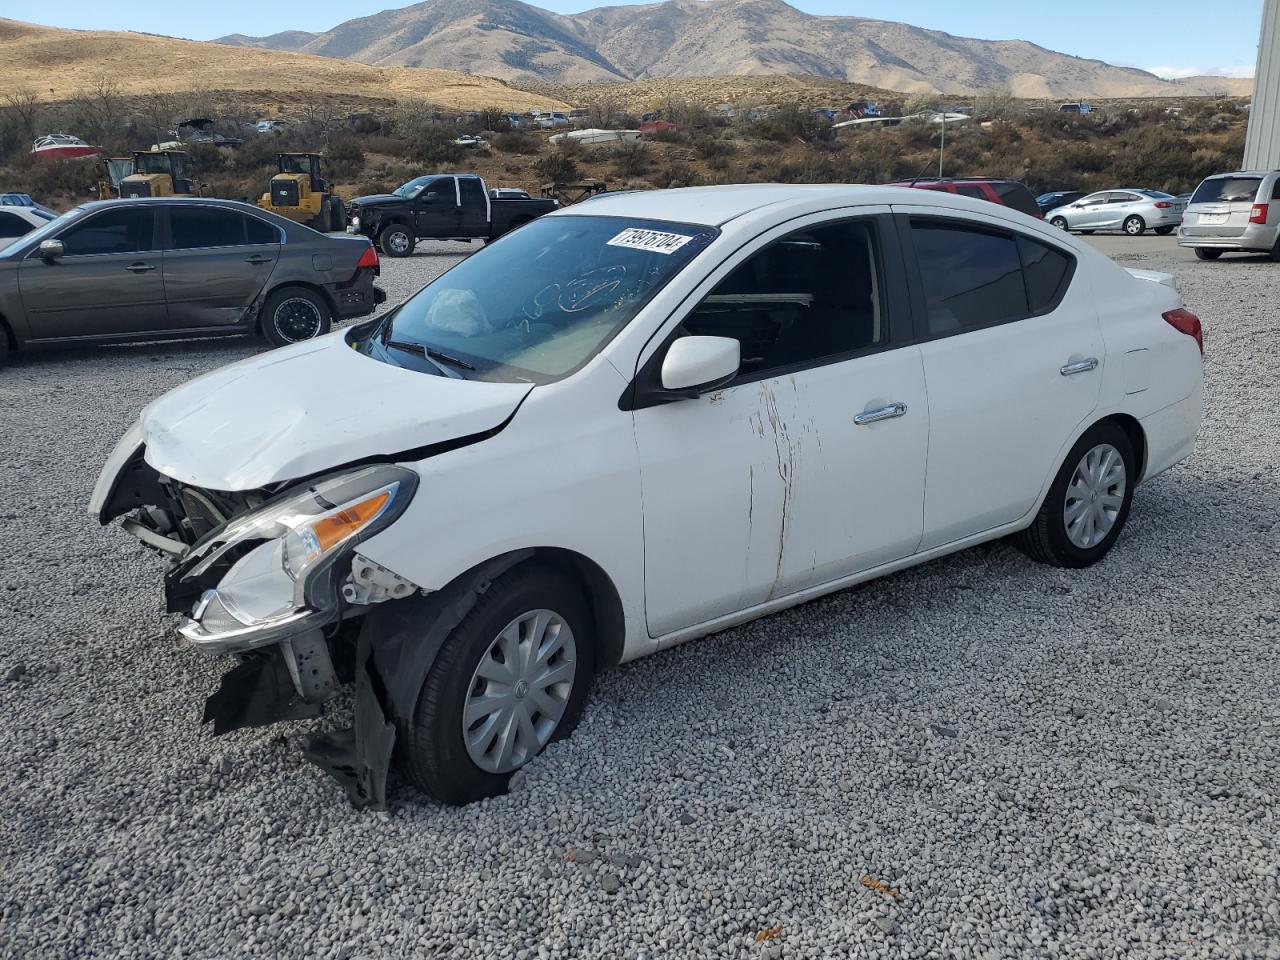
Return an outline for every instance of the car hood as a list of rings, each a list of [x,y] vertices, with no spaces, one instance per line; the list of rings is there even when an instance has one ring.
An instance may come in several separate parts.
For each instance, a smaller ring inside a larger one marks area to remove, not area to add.
[[[390,194],[381,194],[377,195],[360,196],[355,198],[350,202],[349,206],[369,207],[393,205],[394,204],[402,204],[408,202],[405,198]]]
[[[533,385],[469,381],[432,375],[387,364],[358,353],[348,345],[342,333],[266,353],[211,372],[165,394],[143,410],[139,423],[146,461],[159,472],[188,484],[223,491],[249,490],[310,475],[370,457],[414,457],[418,448],[479,434],[501,426],[514,413]]]

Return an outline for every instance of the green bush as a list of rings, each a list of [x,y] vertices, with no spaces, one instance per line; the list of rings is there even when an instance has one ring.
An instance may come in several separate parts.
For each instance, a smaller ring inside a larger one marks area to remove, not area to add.
[[[328,179],[339,181],[352,181],[359,177],[365,165],[365,154],[358,141],[352,137],[340,137],[331,141],[325,153],[324,168]]]
[[[556,149],[541,157],[535,164],[535,169],[542,178],[553,183],[566,183],[576,181],[579,177],[579,172],[574,153],[570,150]]]
[[[491,147],[497,151],[510,154],[535,155],[540,152],[542,144],[540,139],[530,134],[516,131],[508,131],[496,134],[490,141]]]
[[[616,150],[615,167],[619,175],[624,178],[636,178],[643,177],[648,171],[652,164],[652,157],[649,148],[642,142],[630,142],[622,145]]]

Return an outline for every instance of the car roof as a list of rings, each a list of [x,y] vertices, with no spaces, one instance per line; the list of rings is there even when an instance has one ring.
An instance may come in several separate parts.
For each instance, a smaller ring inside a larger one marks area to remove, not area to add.
[[[909,204],[916,206],[955,206],[955,199],[949,195],[934,195],[930,192],[893,185],[791,184],[750,184],[683,188],[598,195],[581,211],[574,205],[563,207],[548,215],[560,216],[577,214],[671,221],[719,227],[737,218],[771,205],[823,200],[832,208],[848,205]]]
[[[214,207],[223,207],[261,214],[267,212],[252,204],[236,200],[180,195],[161,197],[132,197],[91,201],[80,205],[87,210],[118,207],[122,205],[151,204],[163,205],[170,204],[196,204]]]

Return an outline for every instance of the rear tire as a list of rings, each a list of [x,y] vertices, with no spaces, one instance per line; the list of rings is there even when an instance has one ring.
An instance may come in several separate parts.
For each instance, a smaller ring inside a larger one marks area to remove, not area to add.
[[[1171,235],[1176,228],[1173,226],[1165,226],[1161,227],[1155,228],[1154,232],[1158,235],[1165,236]]]
[[[1030,558],[1040,563],[1067,568],[1083,568],[1098,562],[1109,552],[1127,522],[1137,477],[1136,457],[1129,437],[1119,425],[1111,421],[1103,421],[1086,432],[1069,452],[1031,526],[1013,537],[1014,543]]]
[[[1147,228],[1144,220],[1138,216],[1131,216],[1126,218],[1123,224],[1123,229],[1126,234],[1133,237],[1142,236],[1145,232]]]
[[[1197,258],[1203,261],[1211,261],[1219,259],[1222,255],[1223,251],[1219,249],[1207,248],[1195,248],[1194,251]]]
[[[1280,262],[1280,237],[1279,235],[1276,242],[1268,253],[1270,259],[1274,262]]]
[[[285,287],[273,292],[267,299],[261,314],[261,331],[265,339],[274,347],[280,347],[309,340],[329,332],[332,322],[332,314],[328,303],[317,292],[301,287]]]
[[[1069,229],[1068,222],[1064,217],[1058,216],[1050,219],[1050,224],[1054,227],[1065,231]]]
[[[402,224],[392,224],[383,229],[379,237],[379,242],[384,254],[393,258],[401,258],[411,256],[416,245],[416,239],[410,229]]]
[[[580,718],[594,674],[594,629],[586,601],[574,585],[552,570],[526,567],[508,572],[494,581],[445,641],[425,680],[411,721],[400,724],[398,761],[402,772],[411,782],[443,803],[459,805],[506,792],[511,775],[549,744],[570,734]],[[543,667],[522,659],[556,646]],[[503,750],[503,731],[511,728],[511,748]],[[503,676],[519,677],[513,684],[494,679]],[[552,674],[567,677],[549,684],[544,681]],[[493,697],[503,704],[483,709]]]

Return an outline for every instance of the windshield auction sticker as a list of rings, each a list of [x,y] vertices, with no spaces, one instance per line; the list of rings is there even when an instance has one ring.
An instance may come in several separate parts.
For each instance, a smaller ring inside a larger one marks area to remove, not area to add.
[[[670,233],[638,228],[628,228],[606,242],[609,245],[651,251],[669,255],[675,252],[691,240],[691,236]]]

